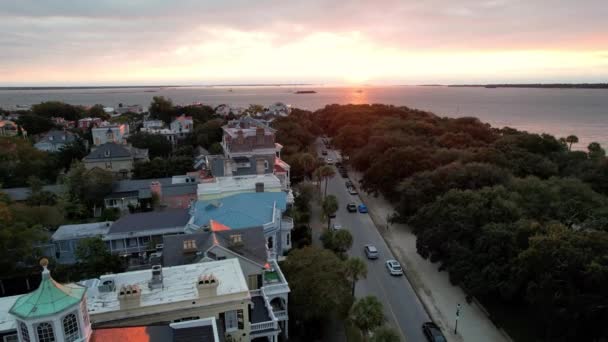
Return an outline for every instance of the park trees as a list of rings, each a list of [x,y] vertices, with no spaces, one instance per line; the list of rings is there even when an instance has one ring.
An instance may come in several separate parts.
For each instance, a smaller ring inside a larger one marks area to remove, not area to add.
[[[161,120],[168,124],[171,120],[176,114],[175,109],[171,100],[162,96],[154,96],[152,101],[149,107],[149,112],[152,118]]]
[[[138,132],[133,134],[130,134],[127,140],[130,143],[135,147],[139,148],[148,149],[151,158],[162,157],[167,157],[171,154],[172,150],[172,145],[163,135],[157,134],[152,134],[144,132]]]

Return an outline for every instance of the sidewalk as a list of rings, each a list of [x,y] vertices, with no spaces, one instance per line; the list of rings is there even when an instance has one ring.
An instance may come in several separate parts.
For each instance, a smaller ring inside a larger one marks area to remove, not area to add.
[[[460,287],[451,285],[447,272],[438,272],[439,264],[434,264],[422,258],[416,251],[416,238],[405,224],[391,224],[388,230],[386,218],[394,212],[392,205],[381,196],[376,198],[360,190],[359,194],[361,199],[368,207],[370,215],[376,226],[397,258],[405,267],[407,276],[422,302],[437,325],[439,325],[449,341],[458,342],[462,341],[473,342],[507,342],[511,339],[495,327],[480,307],[473,303],[468,304],[465,299],[465,294]],[[457,304],[461,304],[460,317],[458,323],[458,335],[454,334],[455,315]],[[357,185],[360,178],[358,173],[351,171],[351,176]]]

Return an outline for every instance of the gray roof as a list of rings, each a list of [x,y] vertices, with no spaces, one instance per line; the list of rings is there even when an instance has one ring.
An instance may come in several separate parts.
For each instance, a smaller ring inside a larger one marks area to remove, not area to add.
[[[110,229],[109,234],[161,229],[174,228],[186,225],[190,218],[189,211],[188,209],[164,209],[166,210],[131,214],[122,217],[113,224]]]
[[[199,258],[195,255],[185,255],[183,252],[183,242],[186,240],[195,240],[198,251],[205,252],[214,245],[214,237],[219,245],[233,252],[257,263],[263,266],[267,261],[266,242],[262,227],[255,227],[245,229],[221,231],[217,232],[203,232],[191,234],[163,236],[163,263],[164,267],[182,265],[195,262]],[[231,243],[230,236],[235,234],[241,234],[242,244],[236,246]]]
[[[0,189],[0,191],[7,194],[11,200],[16,201],[23,201],[30,197],[31,193],[31,188],[27,187],[20,187],[16,188],[6,188]],[[62,184],[56,184],[52,185],[47,185],[43,186],[42,190],[50,192],[59,195],[63,194],[66,190],[66,186]]]
[[[50,130],[52,131],[48,131],[45,135],[38,143],[48,143],[55,144],[62,143],[66,144],[75,141],[76,139],[73,133],[67,131],[57,130]],[[65,140],[63,140],[64,135],[65,136]]]
[[[84,224],[61,225],[53,234],[51,239],[54,241],[63,240],[81,239],[90,237],[94,237],[100,235],[105,235],[108,231],[112,223],[113,222],[109,221],[105,222],[99,222]]]
[[[173,196],[189,194],[195,194],[197,190],[197,183],[182,183],[172,184],[172,180],[171,176],[166,178],[131,180],[122,180],[114,183],[112,193],[104,197],[107,199],[118,198],[137,197],[141,199],[147,198],[151,198],[150,183],[155,181],[160,183],[163,196]]]
[[[124,158],[129,158],[133,157],[131,151],[124,145],[114,143],[110,142],[111,143],[106,143],[99,146],[94,150],[89,153],[83,160],[103,159]],[[109,156],[105,156],[107,152],[109,152]]]

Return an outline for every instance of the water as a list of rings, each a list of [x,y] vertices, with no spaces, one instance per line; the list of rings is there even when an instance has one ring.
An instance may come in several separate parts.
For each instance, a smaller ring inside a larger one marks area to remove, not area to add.
[[[538,133],[549,133],[561,138],[571,134],[577,135],[581,141],[575,147],[583,149],[594,140],[608,148],[608,90],[572,89],[464,88],[404,86],[351,88],[345,87],[303,87],[281,86],[277,87],[199,87],[165,88],[83,89],[41,90],[0,90],[0,106],[29,105],[50,100],[58,100],[73,104],[90,105],[98,103],[108,106],[115,106],[119,103],[148,105],[153,96],[163,96],[171,98],[175,104],[186,104],[200,102],[214,106],[225,103],[245,107],[252,103],[266,105],[279,101],[301,108],[313,110],[334,103],[342,104],[381,103],[407,106],[433,112],[443,116],[474,116],[496,127],[506,126]],[[315,89],[317,94],[293,94],[296,89]]]

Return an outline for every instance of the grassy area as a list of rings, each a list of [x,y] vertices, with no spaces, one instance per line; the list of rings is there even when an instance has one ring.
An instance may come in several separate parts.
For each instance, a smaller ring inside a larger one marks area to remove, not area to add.
[[[264,272],[264,280],[267,282],[278,282],[279,280],[279,276],[277,272],[275,271],[270,272],[266,271],[268,272]]]
[[[364,342],[363,336],[362,335],[360,331],[355,326],[348,322],[343,323],[345,327],[346,337],[348,342]]]

